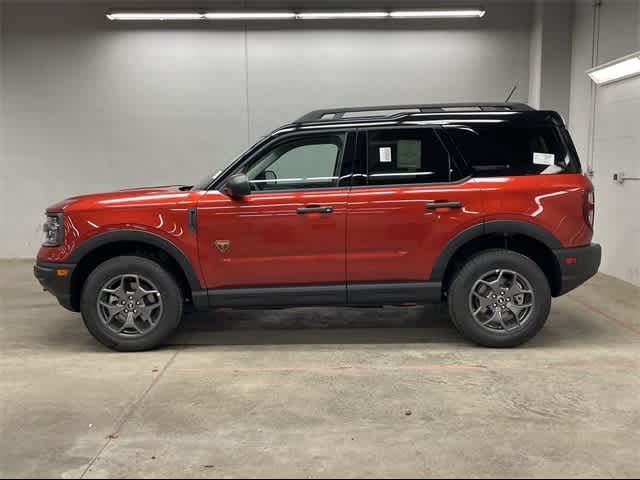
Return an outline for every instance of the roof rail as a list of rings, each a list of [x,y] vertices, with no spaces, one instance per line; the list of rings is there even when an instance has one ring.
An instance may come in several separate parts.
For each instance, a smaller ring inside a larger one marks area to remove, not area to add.
[[[294,123],[300,123],[326,121],[333,121],[342,119],[371,118],[384,118],[404,116],[414,113],[473,112],[476,111],[493,112],[508,111],[531,111],[535,109],[523,103],[511,103],[458,103],[436,104],[398,105],[373,106],[355,107],[346,107],[315,110],[308,113],[297,119]]]

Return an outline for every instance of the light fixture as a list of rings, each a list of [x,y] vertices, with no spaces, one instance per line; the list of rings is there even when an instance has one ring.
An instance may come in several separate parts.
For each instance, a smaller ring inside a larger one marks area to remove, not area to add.
[[[589,76],[596,84],[601,85],[632,77],[640,74],[640,51],[606,63],[586,71]]]
[[[379,11],[353,11],[351,12],[302,12],[297,14],[295,18],[300,19],[350,19],[373,18],[384,18],[389,16],[389,12]]]
[[[485,15],[486,11],[481,9],[468,9],[446,10],[439,10],[435,9],[433,10],[416,10],[394,11],[389,12],[389,16],[393,18],[480,18]]]
[[[294,19],[297,15],[292,12],[212,12],[204,14],[204,17],[209,20],[261,20],[284,19]]]
[[[106,15],[109,20],[154,21],[160,21],[175,20],[179,21],[192,20],[240,21],[261,20],[320,20],[343,19],[374,19],[397,18],[479,18],[485,15],[485,9],[431,9],[429,10],[377,11],[322,11],[300,12],[285,11],[277,12],[208,12],[204,13],[183,11],[150,12],[134,11],[111,11]]]
[[[106,15],[109,20],[151,20],[155,21],[178,20],[200,20],[204,17],[201,13],[193,12],[111,12]]]

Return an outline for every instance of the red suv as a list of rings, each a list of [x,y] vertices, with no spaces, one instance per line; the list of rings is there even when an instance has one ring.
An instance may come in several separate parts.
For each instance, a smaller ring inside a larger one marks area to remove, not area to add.
[[[143,188],[72,197],[46,209],[45,238],[34,268],[37,279],[69,310],[80,311],[87,328],[101,343],[118,350],[140,350],[155,347],[175,330],[185,308],[258,307],[401,305],[447,301],[453,323],[465,337],[479,344],[494,347],[516,346],[536,335],[547,319],[552,298],[575,288],[597,272],[601,256],[600,246],[592,243],[595,198],[591,182],[584,176],[574,147],[560,115],[551,111],[536,111],[521,103],[359,107],[314,111],[266,136],[224,169],[194,185]]]

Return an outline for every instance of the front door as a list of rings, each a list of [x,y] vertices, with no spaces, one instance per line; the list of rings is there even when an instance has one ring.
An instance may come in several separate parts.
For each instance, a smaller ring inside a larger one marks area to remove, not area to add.
[[[349,187],[340,183],[351,153],[350,134],[342,132],[322,134],[292,134],[269,143],[241,164],[232,174],[245,173],[252,184],[252,193],[236,200],[217,190],[208,191],[199,202],[197,212],[199,254],[205,280],[213,303],[221,305],[282,304],[301,304],[315,298],[322,303],[342,303],[346,300],[345,273],[346,213]]]

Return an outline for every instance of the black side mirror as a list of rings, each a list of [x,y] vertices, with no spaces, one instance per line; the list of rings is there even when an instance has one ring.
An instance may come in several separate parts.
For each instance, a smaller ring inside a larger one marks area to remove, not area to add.
[[[233,198],[238,198],[251,194],[251,186],[250,182],[248,178],[245,174],[236,174],[229,178],[225,188],[225,193]]]

